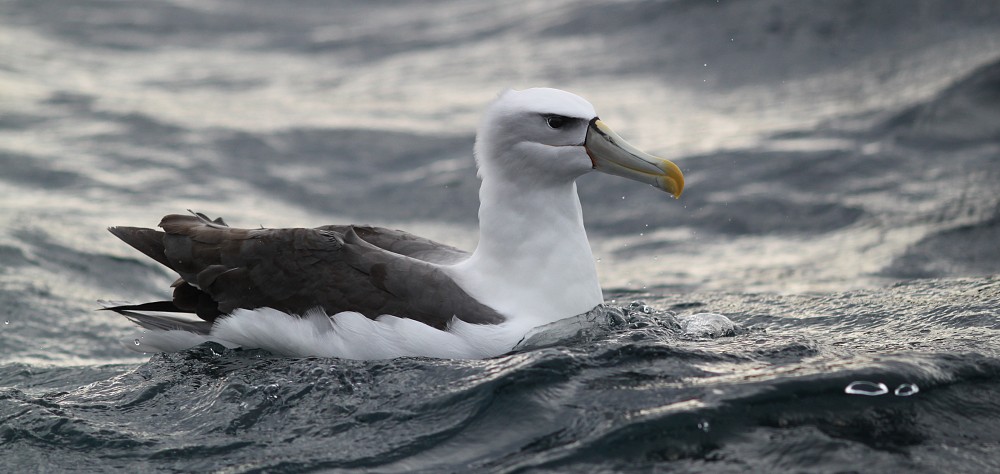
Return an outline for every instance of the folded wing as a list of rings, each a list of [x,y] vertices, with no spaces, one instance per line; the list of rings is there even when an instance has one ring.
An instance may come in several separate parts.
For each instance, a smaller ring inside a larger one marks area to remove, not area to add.
[[[438,264],[454,263],[468,257],[463,251],[400,231],[366,226],[326,226],[313,229],[244,229],[228,227],[221,219],[211,220],[201,214],[189,215],[167,215],[159,224],[163,231],[130,227],[111,227],[110,231],[128,244],[179,274],[172,301],[108,308],[117,311],[169,311],[193,313],[210,322],[239,308],[251,309],[268,307],[299,315],[318,307],[331,315],[344,311],[356,311],[370,318],[385,314],[414,319],[443,330],[453,317],[475,324],[497,324],[504,320],[503,316],[472,298],[441,270]]]

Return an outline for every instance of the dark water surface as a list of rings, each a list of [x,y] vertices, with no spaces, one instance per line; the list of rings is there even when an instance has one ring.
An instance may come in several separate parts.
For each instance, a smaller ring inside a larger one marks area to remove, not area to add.
[[[489,471],[885,472],[986,472],[1000,470],[1000,61],[1000,3],[907,1],[850,2],[682,1],[350,2],[11,0],[0,2],[0,305],[0,470],[118,472]],[[173,277],[104,231],[110,225],[153,226],[163,214],[196,209],[240,226],[307,226],[354,221],[398,227],[471,250],[476,242],[477,182],[471,152],[474,128],[484,105],[503,87],[560,87],[588,97],[608,123],[635,144],[677,161],[689,180],[681,201],[611,176],[586,176],[578,183],[607,306],[540,330],[509,355],[480,361],[291,359],[209,345],[178,354],[137,355],[117,343],[135,330],[122,318],[95,311],[99,299],[143,301],[161,298]],[[701,331],[689,321],[694,313],[725,314],[737,327]],[[845,394],[845,388],[881,391],[884,395]]]

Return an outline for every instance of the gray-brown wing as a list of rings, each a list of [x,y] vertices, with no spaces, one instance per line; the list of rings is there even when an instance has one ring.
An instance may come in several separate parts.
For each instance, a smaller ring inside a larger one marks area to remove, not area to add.
[[[440,264],[452,264],[468,258],[470,254],[454,247],[443,244],[399,230],[393,230],[381,227],[350,225],[330,225],[315,228],[322,231],[330,231],[343,234],[352,229],[363,240],[377,247],[393,253],[410,257],[422,261]]]
[[[331,315],[341,311],[356,311],[370,318],[385,314],[414,319],[442,329],[453,316],[470,323],[493,324],[503,322],[503,316],[472,298],[436,266],[425,261],[381,248],[362,239],[352,226],[331,226],[315,229],[245,229],[231,228],[202,216],[168,215],[160,222],[163,232],[147,229],[117,227],[110,229],[119,238],[180,274],[182,280],[175,284],[174,305],[181,311],[194,312],[204,319],[210,320],[239,308],[269,307],[298,315],[319,306]],[[429,252],[432,246],[415,239],[416,244],[394,244],[400,248],[415,245]],[[383,243],[392,240],[383,236]]]

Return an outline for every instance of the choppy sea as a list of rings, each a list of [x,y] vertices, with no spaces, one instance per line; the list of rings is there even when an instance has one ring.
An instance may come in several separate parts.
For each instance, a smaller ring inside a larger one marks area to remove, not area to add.
[[[0,472],[321,472],[349,470],[380,472],[987,472],[1000,470],[1000,5],[989,1],[533,1],[1,0],[0,25]],[[478,115],[499,90],[537,86],[559,87],[589,98],[604,120],[632,143],[679,163],[689,182],[681,201],[616,177],[589,175],[578,181],[586,220],[605,292],[605,307],[542,329],[508,355],[486,360],[403,359],[375,361],[282,357],[209,345],[174,354],[139,354],[118,344],[135,330],[125,319],[97,310],[99,300],[147,301],[164,297],[173,276],[104,231],[109,225],[154,226],[162,215],[195,209],[247,228],[366,223],[404,229],[471,250],[476,242],[477,182],[471,150]],[[690,324],[693,313],[724,314],[735,326],[707,328]]]

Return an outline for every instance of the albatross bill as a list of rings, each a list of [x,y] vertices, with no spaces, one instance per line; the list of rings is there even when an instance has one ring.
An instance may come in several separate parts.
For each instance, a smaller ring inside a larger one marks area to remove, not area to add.
[[[199,213],[163,217],[159,230],[131,227],[113,227],[108,230],[131,246],[178,274],[171,300],[109,307],[143,328],[145,332],[125,346],[141,352],[182,350],[210,340],[229,347],[260,348],[284,355],[374,359],[411,356],[478,358],[508,353],[532,328],[589,311],[603,301],[576,189],[576,177],[595,170],[649,184],[679,198],[684,188],[684,176],[675,164],[636,149],[599,120],[591,103],[562,90],[542,88],[504,91],[490,104],[478,129],[475,150],[480,180],[480,241],[471,253],[401,231],[361,225],[330,225],[313,228],[273,229],[238,229]]]
[[[591,121],[585,142],[585,146],[596,170],[646,183],[670,193],[674,198],[680,198],[684,187],[683,174],[677,165],[670,161],[647,154],[628,143],[600,120],[596,118]]]

